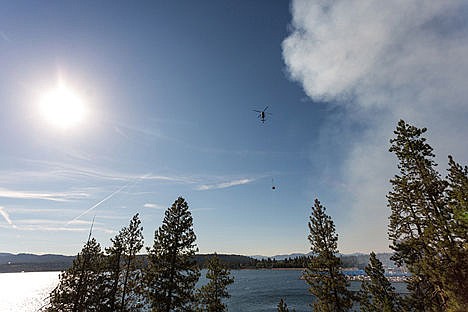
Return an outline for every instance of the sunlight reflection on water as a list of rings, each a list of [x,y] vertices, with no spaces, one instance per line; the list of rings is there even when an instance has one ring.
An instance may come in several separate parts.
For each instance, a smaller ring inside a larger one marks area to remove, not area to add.
[[[43,299],[47,297],[51,290],[57,285],[60,272],[30,272],[26,273],[0,273],[0,312],[31,312],[36,311],[43,306],[44,302]]]
[[[235,279],[234,283],[227,288],[232,297],[226,301],[230,312],[265,312],[276,311],[277,304],[281,298],[285,299],[289,307],[299,312],[311,311],[310,304],[314,301],[308,290],[308,285],[300,277],[303,271],[297,270],[232,270],[231,273]],[[44,300],[58,283],[60,272],[30,272],[26,273],[0,273],[0,312],[35,312],[46,303]],[[398,293],[406,293],[406,283],[392,283]],[[206,270],[201,271],[202,276],[197,286],[198,288],[206,282]],[[360,282],[352,281],[350,285],[350,290],[357,291],[360,287]]]

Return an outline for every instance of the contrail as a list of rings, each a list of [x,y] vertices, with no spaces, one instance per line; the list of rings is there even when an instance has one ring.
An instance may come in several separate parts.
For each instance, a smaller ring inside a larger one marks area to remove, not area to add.
[[[9,215],[5,209],[1,206],[0,207],[0,215],[2,215],[6,222],[14,228],[17,228],[15,224],[14,225],[9,216]]]
[[[129,186],[138,182],[138,180],[143,179],[149,176],[151,174],[148,174],[138,178],[133,181],[126,184],[110,194],[100,201],[91,207],[89,208],[73,219],[67,222],[66,225],[69,225],[83,216],[96,208],[100,205],[108,200]]]

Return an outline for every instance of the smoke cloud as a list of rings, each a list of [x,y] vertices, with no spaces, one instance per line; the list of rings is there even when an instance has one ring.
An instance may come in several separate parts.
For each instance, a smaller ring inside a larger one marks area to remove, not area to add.
[[[386,234],[389,212],[385,196],[391,186],[388,181],[397,171],[395,159],[388,151],[390,138],[398,120],[402,119],[419,127],[428,127],[428,142],[434,147],[441,170],[446,167],[448,153],[453,155],[459,162],[466,164],[468,159],[468,102],[468,57],[468,24],[467,20],[468,4],[463,1],[317,1],[296,0],[291,5],[292,21],[290,34],[283,42],[283,57],[290,77],[301,84],[306,94],[315,102],[326,102],[340,109],[340,116],[329,116],[324,128],[335,128],[341,134],[333,144],[339,145],[347,143],[346,158],[339,166],[338,177],[350,192],[340,199],[349,211],[350,219],[339,229],[341,251],[346,252],[356,251],[385,250],[389,243]]]

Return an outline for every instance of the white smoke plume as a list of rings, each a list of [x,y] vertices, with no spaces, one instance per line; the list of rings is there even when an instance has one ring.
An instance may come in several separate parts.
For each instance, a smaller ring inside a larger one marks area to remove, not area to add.
[[[446,168],[447,155],[451,154],[462,164],[468,164],[468,21],[468,3],[464,1],[396,1],[324,1],[296,0],[291,5],[292,21],[290,35],[283,41],[283,56],[291,79],[300,82],[308,96],[314,101],[326,102],[339,107],[343,115],[329,119],[342,135],[342,141],[329,144],[338,144],[352,139],[338,178],[353,194],[341,199],[352,218],[340,230],[340,247],[343,252],[358,251],[385,250],[388,245],[386,233],[389,213],[385,196],[390,187],[388,180],[397,172],[394,156],[388,153],[389,141],[398,120],[402,119],[419,127],[428,127],[427,138],[438,156],[439,170]],[[347,135],[351,129],[350,125],[359,125],[360,131],[353,131],[351,137]]]

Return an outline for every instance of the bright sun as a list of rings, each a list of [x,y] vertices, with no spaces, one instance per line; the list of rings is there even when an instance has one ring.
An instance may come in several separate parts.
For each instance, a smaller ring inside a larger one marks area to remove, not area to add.
[[[84,118],[86,111],[85,106],[81,98],[68,87],[61,83],[55,88],[42,96],[40,102],[40,111],[43,118],[53,125],[62,129],[70,128],[80,123]]]

